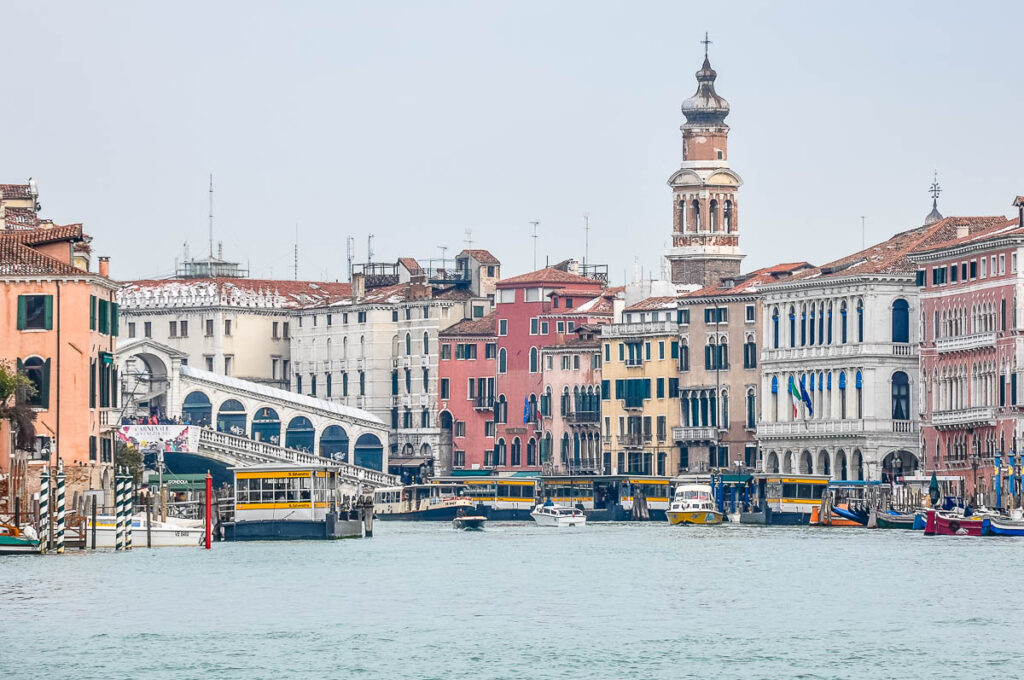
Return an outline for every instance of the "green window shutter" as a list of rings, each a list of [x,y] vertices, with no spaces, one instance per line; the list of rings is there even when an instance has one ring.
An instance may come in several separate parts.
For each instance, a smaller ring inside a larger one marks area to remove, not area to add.
[[[117,303],[111,303],[111,335],[115,336],[119,335],[119,307]]]
[[[94,360],[90,362],[90,375],[89,402],[90,408],[96,408],[96,362]]]
[[[101,334],[109,334],[109,302],[100,298],[98,306],[98,329]]]
[[[619,342],[618,346],[619,362],[624,361],[624,344]]]
[[[26,297],[24,296],[18,296],[17,325],[18,330],[24,330],[27,324]]]
[[[601,390],[602,390],[601,396],[603,400],[608,400],[611,398],[610,389],[610,380],[602,380]]]
[[[644,385],[644,389],[643,398],[648,399],[651,397],[651,379],[646,379],[643,381]]]
[[[39,403],[42,408],[49,408],[50,377],[51,361],[50,359],[46,359],[43,366],[42,375],[42,383],[38,399]]]
[[[90,295],[90,299],[89,303],[90,307],[90,330],[96,330],[96,296]]]
[[[673,341],[671,344],[671,358],[675,359],[679,358],[679,345],[678,341]]]
[[[118,396],[119,390],[118,375],[118,371],[116,367],[111,367],[111,383],[110,406],[114,408],[118,408]]]
[[[52,330],[53,326],[53,317],[52,296],[46,295],[44,298],[44,322],[46,330]]]
[[[665,379],[658,377],[657,380],[657,398],[662,399],[665,395]]]

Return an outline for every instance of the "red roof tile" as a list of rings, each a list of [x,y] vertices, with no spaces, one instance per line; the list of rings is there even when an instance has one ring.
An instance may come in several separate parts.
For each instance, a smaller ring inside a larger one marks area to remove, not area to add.
[[[0,184],[0,198],[11,199],[31,199],[32,197],[30,187],[28,184]]]
[[[459,253],[459,256],[467,255],[473,258],[482,264],[487,265],[500,265],[500,261],[492,254],[488,251],[483,249],[466,249]]]
[[[81,225],[71,225],[67,227],[56,227],[52,229],[38,229],[27,231],[8,231],[0,232],[0,276],[68,275],[73,276],[82,276],[90,274],[72,265],[38,251],[31,246],[62,241],[76,241],[82,238]]]
[[[763,268],[735,278],[723,280],[713,285],[684,294],[681,298],[688,299],[729,295],[739,295],[753,293],[760,287],[794,275],[801,271],[813,269],[813,266],[806,262],[779,264]]]
[[[670,309],[675,308],[677,300],[677,296],[653,296],[645,299],[625,308],[623,311],[644,311]]]
[[[423,272],[419,263],[414,258],[408,257],[403,257],[398,259],[398,262],[404,266],[412,275],[417,275]]]
[[[496,336],[497,315],[494,311],[481,318],[466,319],[455,324],[446,329],[439,334],[441,337],[470,336]]]
[[[178,290],[191,288],[216,286],[218,295],[229,297],[236,294],[253,295],[280,295],[284,300],[281,307],[290,308],[328,304],[341,297],[351,296],[351,285],[347,283],[237,278],[199,278],[197,279],[171,279],[130,281],[125,284],[125,290],[129,292],[142,292],[148,289],[155,291],[165,290]]]
[[[579,275],[548,267],[540,270],[500,280],[495,284],[499,287],[511,287],[522,284],[534,283],[545,284],[575,284],[586,285],[592,293],[595,287],[600,287],[600,282]]]

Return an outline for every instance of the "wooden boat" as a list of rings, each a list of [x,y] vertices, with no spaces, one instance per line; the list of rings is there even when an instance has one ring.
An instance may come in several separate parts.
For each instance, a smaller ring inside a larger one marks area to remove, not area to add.
[[[459,530],[474,530],[476,531],[483,530],[487,519],[481,515],[461,515],[456,517],[452,520],[453,528]]]
[[[717,525],[723,522],[724,515],[714,505],[711,485],[695,484],[687,484],[677,488],[670,506],[666,513],[670,525],[689,524]]]
[[[1024,520],[1018,520],[1000,517],[988,517],[982,520],[982,535],[1013,536],[1024,536]]]
[[[984,518],[980,516],[970,516],[966,517],[962,515],[945,513],[928,510],[928,525],[925,530],[925,535],[943,535],[982,536],[982,525]]]
[[[0,524],[0,555],[11,554],[42,554],[42,544],[34,529],[27,525],[23,530],[11,524]]]
[[[191,520],[172,517],[168,517],[165,521],[153,517],[152,523],[148,528],[151,547],[183,547],[200,545],[205,539],[205,520]],[[116,516],[99,515],[96,522],[96,548],[115,548],[116,536]],[[145,513],[136,513],[131,517],[132,533],[132,542],[135,547],[146,547],[148,518]],[[91,518],[86,518],[86,544],[91,545],[92,522]]]
[[[876,520],[878,528],[887,529],[898,529],[911,530],[915,529],[915,523],[916,513],[904,514],[889,512],[885,512],[877,515]]]

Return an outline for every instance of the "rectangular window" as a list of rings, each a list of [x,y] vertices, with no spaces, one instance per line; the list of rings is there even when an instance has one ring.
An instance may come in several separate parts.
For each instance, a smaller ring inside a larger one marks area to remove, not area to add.
[[[169,337],[173,338],[177,336],[177,321],[169,321]]]
[[[959,268],[955,265],[950,266],[950,283],[954,283],[958,282],[958,278]]]
[[[279,322],[272,322],[272,339],[279,339]]]
[[[97,300],[96,296],[90,295],[90,330],[96,330],[96,314]]]
[[[205,337],[212,337],[214,334],[214,319],[205,319]]]
[[[977,260],[972,260],[969,264],[969,271],[970,279],[975,279],[977,276]]]
[[[540,331],[541,335],[548,335],[549,333],[549,322],[545,321],[540,324],[542,325],[541,326]]]
[[[745,322],[754,322],[756,319],[756,310],[755,305],[747,305],[745,308]]]
[[[233,356],[227,354],[224,358],[224,376],[232,376],[233,360]]]
[[[530,335],[537,335],[539,331],[539,320],[535,317],[530,319]]]
[[[665,396],[665,379],[659,376],[656,383],[656,393],[658,399],[663,399]]]
[[[508,319],[499,319],[498,324],[498,332],[499,336],[507,336],[508,332]]]
[[[136,324],[133,322],[128,322],[128,338],[136,338]]]
[[[367,319],[367,311],[358,311],[357,314],[357,323],[366,323]]]
[[[214,367],[214,356],[204,356],[205,362],[206,370],[213,373]]]
[[[565,332],[565,325],[563,321],[560,321],[556,322],[556,333],[560,334],[564,334]]]
[[[925,270],[918,270],[916,273],[915,285],[919,287],[923,287],[926,283],[926,274]]]
[[[457,468],[461,468],[465,467],[465,463],[466,453],[464,450],[455,450],[453,456],[453,466]]]
[[[226,319],[224,322],[224,336],[231,336],[232,327],[232,323],[230,319]]]
[[[985,258],[980,258],[980,278],[986,278],[987,274],[987,264],[988,260]]]
[[[449,343],[445,343],[441,345],[440,354],[440,358],[444,360],[451,360],[451,346]]]
[[[690,309],[680,309],[677,314],[678,318],[678,325],[688,325],[690,322]]]
[[[496,343],[485,343],[485,358],[489,359],[493,359],[497,357],[497,352]]]
[[[440,399],[450,399],[450,378],[442,378],[440,381]]]
[[[148,338],[152,338],[152,323],[147,321],[148,322],[144,322],[144,337]]]
[[[455,428],[454,437],[464,438],[466,435],[466,425],[465,421],[455,421]]]
[[[1001,275],[1005,274],[1005,254],[999,254],[999,274]]]
[[[179,327],[180,337],[184,338],[188,338],[188,321],[184,320],[179,322]]]
[[[327,326],[332,326],[333,316],[332,314],[327,314],[326,317],[327,322]]]

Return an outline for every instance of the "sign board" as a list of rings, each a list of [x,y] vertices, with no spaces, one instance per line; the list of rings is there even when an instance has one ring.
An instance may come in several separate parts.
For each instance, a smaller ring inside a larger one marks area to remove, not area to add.
[[[122,441],[135,447],[139,450],[145,452],[153,452],[157,451],[194,453],[198,452],[200,428],[196,426],[182,425],[127,425],[119,428],[118,435]]]

